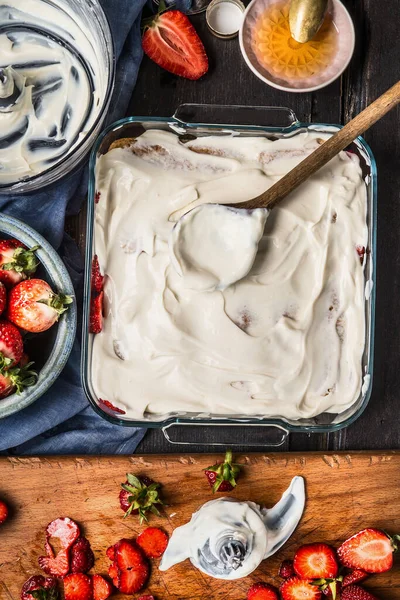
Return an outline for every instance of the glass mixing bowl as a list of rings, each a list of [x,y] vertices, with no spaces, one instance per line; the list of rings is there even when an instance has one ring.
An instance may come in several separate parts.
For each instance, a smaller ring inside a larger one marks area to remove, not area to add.
[[[75,169],[83,160],[101,130],[111,99],[115,76],[115,62],[113,41],[109,24],[98,0],[10,0],[6,5],[0,6],[0,47],[5,51],[0,53],[0,74],[14,78],[14,91],[21,91],[21,80],[25,96],[22,102],[31,94],[34,111],[16,107],[22,96],[16,102],[11,95],[11,104],[6,108],[0,104],[0,118],[4,114],[3,135],[7,135],[6,127],[11,117],[27,125],[27,136],[32,129],[36,114],[35,94],[42,94],[43,80],[47,86],[43,121],[46,129],[53,116],[49,109],[50,105],[56,110],[58,98],[65,103],[63,117],[60,121],[67,132],[65,136],[61,125],[56,135],[50,131],[46,131],[46,136],[34,140],[40,151],[48,152],[46,146],[60,144],[60,151],[55,152],[51,159],[39,160],[40,165],[29,172],[10,169],[0,180],[0,194],[17,194],[31,192],[55,182]],[[5,172],[15,137],[21,145],[23,160],[30,164],[26,145],[16,125],[16,134],[10,125],[11,135],[0,147],[0,175]],[[73,111],[79,108],[80,97],[75,93],[84,80],[86,107],[82,113],[82,120],[77,119],[73,136],[68,132],[72,130]],[[65,61],[67,77],[61,78],[63,62],[57,63],[57,56],[63,53],[67,57]],[[58,137],[69,137],[62,148]],[[59,76],[62,81],[58,88],[55,76]],[[49,89],[53,84],[52,97],[50,101]],[[17,110],[27,111],[19,115],[15,116]],[[13,113],[5,115],[11,105]],[[31,48],[38,51],[37,55],[33,55]],[[12,71],[8,70],[11,61]]]

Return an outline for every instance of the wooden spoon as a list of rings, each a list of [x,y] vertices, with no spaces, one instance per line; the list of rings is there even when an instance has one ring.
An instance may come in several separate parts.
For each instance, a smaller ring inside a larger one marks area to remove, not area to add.
[[[400,80],[347,124],[302,161],[297,166],[284,176],[270,188],[257,197],[245,202],[231,204],[235,208],[251,209],[260,208],[271,208],[280,201],[343,150],[360,135],[367,130],[400,102]],[[394,135],[398,135],[398,131],[393,131]]]

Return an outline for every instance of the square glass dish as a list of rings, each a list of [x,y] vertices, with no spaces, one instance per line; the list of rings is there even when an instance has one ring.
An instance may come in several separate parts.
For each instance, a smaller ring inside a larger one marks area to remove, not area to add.
[[[123,138],[137,138],[148,129],[159,129],[172,132],[185,140],[212,135],[222,136],[233,135],[245,137],[252,136],[262,136],[274,139],[291,136],[310,130],[325,133],[334,133],[342,126],[323,124],[306,124],[299,122],[292,110],[286,108],[202,105],[184,104],[179,107],[173,117],[129,117],[110,125],[98,138],[91,153],[87,224],[85,282],[81,373],[84,390],[94,410],[108,421],[123,426],[162,428],[167,440],[177,443],[191,443],[184,437],[177,442],[170,437],[170,428],[183,425],[190,426],[206,426],[227,425],[235,427],[249,427],[249,445],[280,445],[289,432],[332,432],[350,425],[361,415],[369,401],[372,387],[374,335],[376,257],[376,223],[377,177],[375,159],[369,147],[360,136],[348,149],[358,155],[367,191],[367,212],[368,244],[365,256],[364,276],[365,280],[365,346],[362,359],[363,383],[357,400],[350,408],[339,414],[324,413],[314,418],[295,420],[281,418],[267,418],[261,415],[251,416],[240,414],[217,415],[200,413],[168,413],[163,415],[147,414],[140,420],[132,420],[105,406],[95,394],[92,382],[92,357],[93,335],[88,333],[89,325],[91,290],[91,270],[92,258],[95,253],[94,227],[96,186],[95,169],[97,158],[107,152],[112,143]],[[234,433],[231,438],[220,443],[233,443]]]

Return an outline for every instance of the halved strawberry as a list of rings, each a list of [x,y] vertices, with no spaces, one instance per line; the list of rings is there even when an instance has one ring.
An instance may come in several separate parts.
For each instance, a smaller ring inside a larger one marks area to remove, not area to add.
[[[295,554],[293,564],[295,572],[299,578],[306,580],[320,578],[326,579],[336,577],[339,569],[335,551],[329,545],[322,543],[305,544],[299,548]]]
[[[372,528],[368,528],[361,531],[354,535],[343,543],[339,548],[337,552],[341,563],[348,568],[359,569],[369,573],[380,573],[390,570],[393,564],[393,552],[397,550],[397,543],[400,539],[400,536],[396,535],[392,537],[388,536],[384,531]]]
[[[113,588],[110,582],[101,576],[97,574],[92,576],[93,592],[93,600],[106,600],[113,592]]]
[[[47,556],[43,556],[39,557],[38,562],[41,569],[46,573],[54,576],[55,577],[63,577],[69,573],[70,566],[69,559],[69,549],[62,549],[55,555],[52,549],[48,543],[46,545]]]
[[[90,318],[89,329],[90,333],[97,334],[102,331],[103,319],[103,301],[104,293],[102,290],[98,296],[92,297],[91,301],[90,310]]]
[[[158,528],[152,527],[148,527],[137,537],[136,542],[143,551],[147,558],[160,558],[164,553],[167,547],[168,543],[168,536],[165,532]]]
[[[63,581],[64,585],[64,594],[65,600],[93,600],[93,586],[91,577],[86,575],[82,573],[77,573],[65,576]]]
[[[149,565],[146,563],[142,563],[141,565],[135,568],[124,570],[120,570],[118,573],[118,588],[121,593],[128,594],[133,594],[139,591],[143,588],[148,578],[149,574]]]
[[[279,596],[278,591],[275,587],[269,584],[265,583],[257,583],[252,585],[249,589],[247,593],[247,600],[279,600]]]
[[[8,506],[7,505],[4,501],[0,501],[0,525],[4,523],[7,519],[9,514]]]
[[[281,564],[279,570],[279,576],[285,579],[289,578],[295,575],[295,573],[292,560],[284,560]]]
[[[380,600],[376,596],[371,593],[360,586],[356,585],[350,585],[343,589],[341,596],[341,600]]]
[[[98,293],[102,291],[103,287],[104,280],[104,276],[101,274],[100,269],[99,263],[97,255],[94,255],[92,261],[91,284],[91,289]]]
[[[204,470],[208,481],[214,493],[217,492],[231,492],[236,485],[236,478],[240,470],[240,465],[231,462],[233,459],[231,450],[228,450],[225,455],[224,463],[217,463],[214,465],[208,467]]]
[[[145,53],[157,64],[164,69],[179,76],[194,80],[198,79],[208,71],[208,59],[203,45],[188,17],[178,10],[170,10],[156,16],[146,27],[142,40],[142,46]]]
[[[345,575],[343,581],[342,586],[345,587],[352,584],[359,583],[363,581],[367,578],[368,578],[369,574],[364,571],[360,569],[353,569],[349,574]]]
[[[297,577],[293,577],[284,581],[280,587],[280,593],[282,597],[282,600],[321,600],[322,596],[322,592],[315,586]]]
[[[144,563],[146,563],[146,560],[141,549],[137,545],[135,542],[125,539],[121,539],[115,546],[115,561],[118,569],[123,570],[130,569],[134,569],[140,566]]]

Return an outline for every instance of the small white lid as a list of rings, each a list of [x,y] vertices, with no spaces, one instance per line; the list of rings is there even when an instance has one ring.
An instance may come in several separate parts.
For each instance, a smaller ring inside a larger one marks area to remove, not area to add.
[[[243,21],[243,15],[245,8],[240,0],[213,0],[208,6],[206,14],[206,19],[210,30],[218,37],[227,38],[234,37],[238,33]]]

